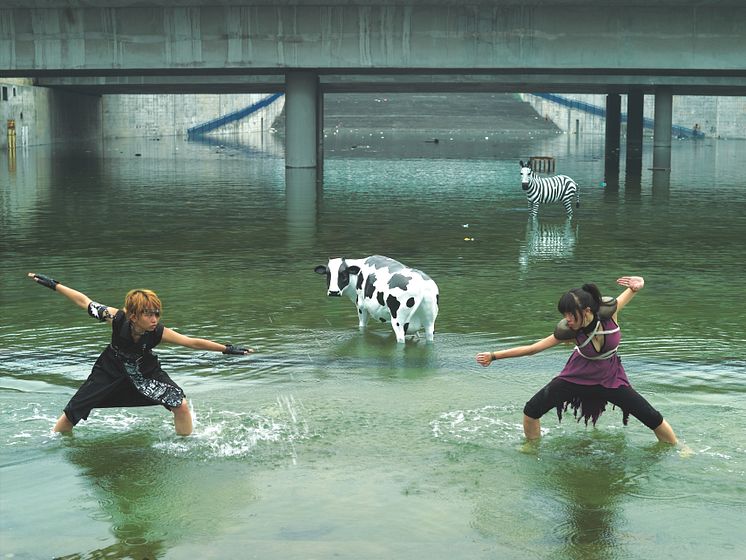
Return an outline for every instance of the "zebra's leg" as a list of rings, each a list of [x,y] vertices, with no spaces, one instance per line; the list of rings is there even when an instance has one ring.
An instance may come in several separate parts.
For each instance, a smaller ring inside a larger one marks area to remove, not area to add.
[[[532,218],[536,218],[538,214],[539,204],[538,202],[531,202],[530,205],[529,212],[530,210],[530,215]]]
[[[566,197],[563,201],[566,211],[568,217],[571,218],[573,214],[573,200],[571,195],[570,197]]]

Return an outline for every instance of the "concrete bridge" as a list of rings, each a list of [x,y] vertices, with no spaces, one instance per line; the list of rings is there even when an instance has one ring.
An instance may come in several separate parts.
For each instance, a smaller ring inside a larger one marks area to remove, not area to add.
[[[3,0],[0,9],[0,77],[36,77],[38,85],[90,94],[181,92],[286,92],[286,165],[290,168],[315,168],[321,156],[320,131],[324,92],[465,91],[607,93],[607,160],[612,167],[615,152],[618,165],[620,94],[628,95],[628,153],[638,154],[642,145],[642,100],[644,94],[655,94],[654,168],[669,169],[672,95],[744,95],[746,89],[746,3],[738,0],[150,0]]]

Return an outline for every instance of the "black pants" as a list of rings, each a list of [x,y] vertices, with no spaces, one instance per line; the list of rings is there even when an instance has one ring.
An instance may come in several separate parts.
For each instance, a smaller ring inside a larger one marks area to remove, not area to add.
[[[524,414],[530,418],[539,419],[552,408],[557,408],[560,421],[563,410],[569,405],[576,411],[581,408],[581,417],[585,418],[586,424],[590,418],[594,423],[604,409],[607,401],[623,410],[625,425],[627,418],[630,414],[652,430],[660,426],[663,421],[663,416],[643,397],[631,387],[622,387],[615,389],[606,388],[600,385],[583,385],[572,383],[556,377],[534,395],[526,404],[524,408]]]
[[[112,367],[103,367],[99,359],[94,366],[90,375],[65,407],[64,412],[71,423],[75,426],[81,420],[86,420],[93,408],[132,407],[162,405],[169,410],[173,409],[166,404],[148,397],[139,392],[133,383],[124,372],[118,371]],[[183,391],[166,373],[159,369],[148,373],[148,377],[172,386],[184,396]]]

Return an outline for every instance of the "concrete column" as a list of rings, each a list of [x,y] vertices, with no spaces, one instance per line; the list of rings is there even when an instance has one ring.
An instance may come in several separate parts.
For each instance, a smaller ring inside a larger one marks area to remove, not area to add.
[[[672,120],[672,93],[670,88],[666,87],[661,87],[656,90],[655,97],[654,120],[653,163],[653,170],[670,172],[671,162],[671,142]]]
[[[608,94],[606,100],[606,122],[605,145],[605,176],[607,183],[615,177],[618,178],[619,170],[620,141],[621,123],[621,96],[618,94]]]
[[[626,146],[626,174],[628,178],[640,178],[642,173],[643,133],[643,116],[644,96],[642,92],[638,91],[630,91],[627,97],[627,123]]]
[[[316,229],[320,186],[315,168],[292,168],[286,167],[285,173],[286,181],[287,242],[290,249],[295,250],[306,250],[312,247],[316,234]]]
[[[318,77],[314,72],[298,71],[286,73],[286,102],[285,106],[286,116],[286,151],[285,155],[286,167],[291,168],[315,168],[317,164],[318,138],[318,123],[317,108],[319,93],[319,86]]]
[[[317,97],[317,175],[317,179],[323,180],[324,150],[324,95],[321,91]]]

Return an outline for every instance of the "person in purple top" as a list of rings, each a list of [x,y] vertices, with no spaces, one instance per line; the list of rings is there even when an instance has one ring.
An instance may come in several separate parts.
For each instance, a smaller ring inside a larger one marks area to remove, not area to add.
[[[617,320],[618,314],[644,285],[644,279],[639,276],[624,276],[615,281],[626,288],[616,299],[602,297],[596,285],[591,283],[568,291],[559,299],[558,310],[564,317],[553,334],[532,344],[499,351],[478,353],[476,361],[483,366],[489,366],[494,360],[532,355],[565,342],[574,342],[576,346],[561,372],[527,402],[524,408],[523,425],[526,438],[531,440],[540,438],[540,418],[552,408],[556,408],[560,421],[563,413],[569,407],[587,423],[589,419],[594,424],[609,402],[621,409],[625,426],[630,414],[650,428],[661,442],[676,444],[677,438],[671,426],[651,404],[631,387],[617,351],[622,336]]]

